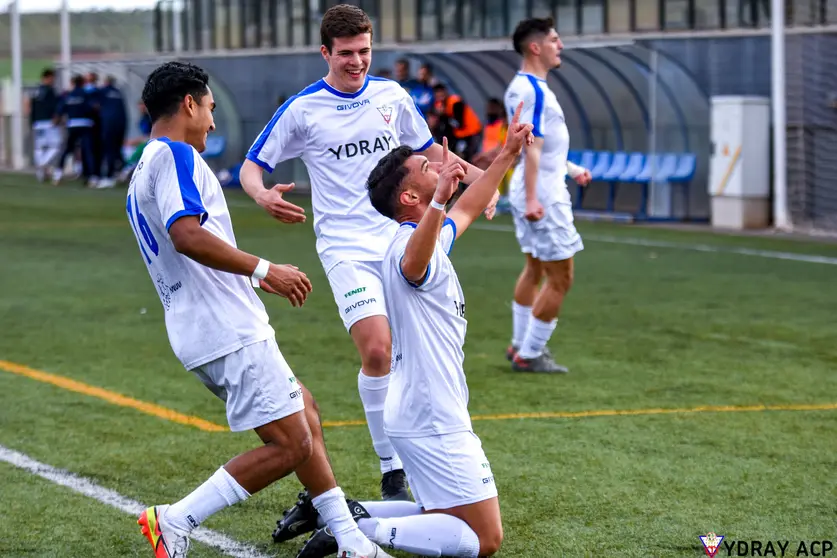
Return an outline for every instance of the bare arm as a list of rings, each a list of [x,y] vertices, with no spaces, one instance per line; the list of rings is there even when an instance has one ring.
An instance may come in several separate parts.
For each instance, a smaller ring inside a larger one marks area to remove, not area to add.
[[[207,267],[234,274],[246,276],[252,276],[261,259],[233,247],[202,227],[197,216],[186,216],[178,219],[169,227],[169,234],[176,250],[180,253]],[[301,306],[312,289],[311,284],[306,275],[293,266],[270,264],[265,278],[259,284],[265,291],[288,298],[293,306]]]
[[[495,194],[506,173],[516,158],[515,154],[502,150],[485,172],[464,192],[450,211],[448,215],[456,224],[457,238],[476,220]]]
[[[428,207],[415,231],[408,241],[401,263],[401,271],[405,278],[412,283],[420,285],[425,279],[428,272],[428,267],[434,253],[441,228],[445,219],[444,205],[452,196],[464,174],[464,169],[449,155],[446,139],[442,156],[442,165],[433,199],[441,208]]]
[[[279,221],[286,223],[292,223],[305,222],[306,218],[304,209],[283,199],[282,195],[294,188],[294,184],[278,184],[272,188],[266,190],[263,180],[263,168],[249,159],[245,159],[240,171],[240,181],[245,192],[270,214]]]
[[[526,199],[526,212],[525,216],[528,220],[535,221],[543,217],[544,210],[537,197],[537,188],[540,163],[544,141],[542,137],[536,137],[531,145],[527,147],[524,156],[524,180]]]
[[[479,215],[485,205],[497,191],[499,185],[508,170],[519,154],[525,143],[531,143],[534,139],[531,134],[533,128],[532,124],[520,124],[519,120],[522,107],[522,102],[518,107],[511,123],[505,144],[499,154],[482,176],[465,191],[451,210],[448,216],[456,223],[457,238],[468,228]]]

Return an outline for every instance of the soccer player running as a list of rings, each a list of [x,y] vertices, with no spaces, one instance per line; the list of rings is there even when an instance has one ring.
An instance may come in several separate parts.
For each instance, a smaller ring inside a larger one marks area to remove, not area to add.
[[[214,102],[205,71],[188,64],[170,62],[159,67],[148,76],[142,97],[152,120],[151,138],[134,173],[128,191],[126,210],[144,261],[164,307],[169,340],[178,359],[226,404],[228,423],[233,431],[255,430],[264,445],[231,459],[195,491],[174,504],[149,507],[137,521],[158,558],[184,558],[188,553],[190,532],[213,514],[245,499],[292,472],[310,489],[314,505],[337,538],[343,558],[381,558],[389,556],[362,534],[350,513],[342,490],[337,486],[327,458],[316,406],[310,394],[297,380],[279,350],[264,307],[250,282],[268,292],[288,298],[293,306],[302,306],[312,288],[305,274],[292,265],[277,265],[237,249],[228,208],[219,182],[199,154],[206,147],[207,134],[214,129]]]
[[[466,330],[465,297],[449,255],[456,241],[480,214],[526,142],[532,140],[532,124],[519,124],[521,105],[514,116],[505,145],[487,171],[464,192],[446,215],[445,209],[465,171],[462,166],[447,155],[447,141],[441,163],[432,163],[408,146],[400,146],[382,159],[368,178],[368,194],[375,209],[400,225],[383,260],[383,283],[398,362],[385,405],[385,429],[404,464],[416,503],[395,501],[353,503],[360,528],[371,539],[386,547],[426,556],[478,557],[494,555],[501,545],[503,534],[497,490],[491,469],[478,437],[474,434],[467,406],[469,394],[463,367]],[[335,543],[325,527],[314,533],[296,558],[319,558],[333,551]]]
[[[326,273],[343,323],[353,340],[361,358],[358,388],[375,450],[381,461],[381,492],[384,499],[409,499],[403,465],[383,429],[383,411],[390,379],[391,359],[391,336],[382,284],[382,259],[398,225],[374,211],[366,193],[365,180],[381,158],[396,146],[407,145],[434,161],[441,161],[442,147],[434,142],[426,123],[411,97],[397,82],[367,76],[371,64],[372,24],[366,13],[353,5],[339,4],[326,11],[321,22],[322,56],[328,64],[328,74],[290,99],[281,106],[253,144],[242,167],[240,177],[244,190],[261,206],[281,222],[292,223],[305,221],[304,210],[281,198],[293,185],[281,185],[265,190],[262,169],[272,172],[279,162],[298,157],[306,164],[311,182],[317,250]],[[296,524],[293,509],[280,524],[273,538],[278,542],[295,535],[282,526]],[[457,159],[467,169],[463,181],[471,184],[483,171]],[[307,503],[304,492],[296,508]],[[493,204],[485,212],[493,216]]]
[[[562,303],[573,282],[574,255],[583,249],[582,240],[574,225],[571,200],[565,181],[567,173],[580,185],[585,186],[591,181],[590,171],[567,161],[570,139],[562,108],[546,81],[549,71],[560,66],[563,45],[554,27],[553,19],[526,19],[519,23],[513,35],[514,48],[523,58],[522,68],[506,89],[505,108],[511,113],[521,101],[524,106],[521,121],[533,125],[534,144],[526,148],[512,175],[509,195],[517,239],[526,258],[526,264],[516,283],[513,306],[513,331],[512,344],[507,350],[507,358],[512,361],[512,370],[524,372],[565,373],[569,370],[555,362],[546,346],[556,326]],[[539,287],[545,275],[544,287]]]

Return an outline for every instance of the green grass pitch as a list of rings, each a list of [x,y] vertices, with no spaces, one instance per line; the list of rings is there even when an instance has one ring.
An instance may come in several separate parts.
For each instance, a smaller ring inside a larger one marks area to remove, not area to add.
[[[576,279],[550,348],[572,372],[562,378],[512,374],[503,354],[510,336],[510,296],[522,259],[510,231],[473,229],[459,240],[452,255],[467,299],[469,326],[465,360],[473,415],[754,405],[837,404],[836,266],[733,254],[601,242],[602,236],[837,256],[837,245],[579,222],[587,247],[577,258]],[[736,540],[834,539],[837,410],[814,411],[719,412],[572,418],[486,420],[474,422],[498,482],[506,536],[501,557],[696,557],[704,555],[698,536],[711,531]],[[161,307],[124,214],[124,190],[96,191],[39,185],[26,177],[3,175],[0,186],[0,359],[57,374],[225,425],[224,406],[175,360],[167,341]],[[86,477],[129,498],[152,504],[178,500],[234,455],[257,444],[255,434],[207,433],[0,370],[0,445]],[[285,358],[318,399],[325,421],[363,419],[356,383],[359,361],[339,318],[315,250],[311,225],[279,225],[237,191],[227,194],[240,247],[279,263],[294,263],[308,273],[315,290],[302,310],[262,293]],[[0,461],[0,555],[16,557],[152,556],[132,517]],[[287,478],[241,505],[210,518],[205,525],[277,557],[294,557],[302,541],[273,545],[270,531],[299,488],[295,478]],[[375,499],[380,475],[365,426],[326,428],[326,439],[339,483],[355,498]],[[193,557],[222,556],[216,550],[195,543]]]

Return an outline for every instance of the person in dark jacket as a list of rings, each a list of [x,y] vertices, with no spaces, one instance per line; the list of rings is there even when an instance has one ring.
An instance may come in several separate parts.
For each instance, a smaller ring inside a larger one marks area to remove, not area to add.
[[[59,98],[54,87],[55,74],[52,69],[47,69],[42,72],[41,82],[30,103],[31,128],[33,133],[34,147],[33,157],[38,180],[42,182],[54,164],[62,148],[62,135],[61,130],[57,125],[56,117]]]
[[[116,85],[116,80],[113,76],[109,76],[106,81],[106,85],[98,92],[102,152],[105,165],[104,177],[99,183],[99,188],[109,188],[114,186],[117,167],[121,167],[124,163],[122,155],[122,149],[125,139],[128,115],[123,95]]]
[[[59,103],[57,111],[60,117],[66,121],[67,133],[66,147],[59,162],[59,166],[55,176],[55,183],[59,182],[66,158],[73,155],[77,148],[81,150],[82,166],[82,176],[85,182],[89,184],[96,183],[92,179],[95,175],[95,168],[94,155],[92,147],[92,134],[94,110],[90,96],[84,89],[85,82],[83,76],[75,76],[72,81],[74,87],[62,97]]]

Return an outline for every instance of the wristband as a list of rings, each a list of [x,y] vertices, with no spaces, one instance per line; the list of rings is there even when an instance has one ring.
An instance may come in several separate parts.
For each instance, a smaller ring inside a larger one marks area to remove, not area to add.
[[[441,211],[445,211],[445,205],[436,201],[437,200],[433,199],[430,204],[430,207]]]
[[[264,259],[260,259],[251,277],[251,283],[253,287],[258,288],[260,280],[265,278],[269,272],[270,262]]]

